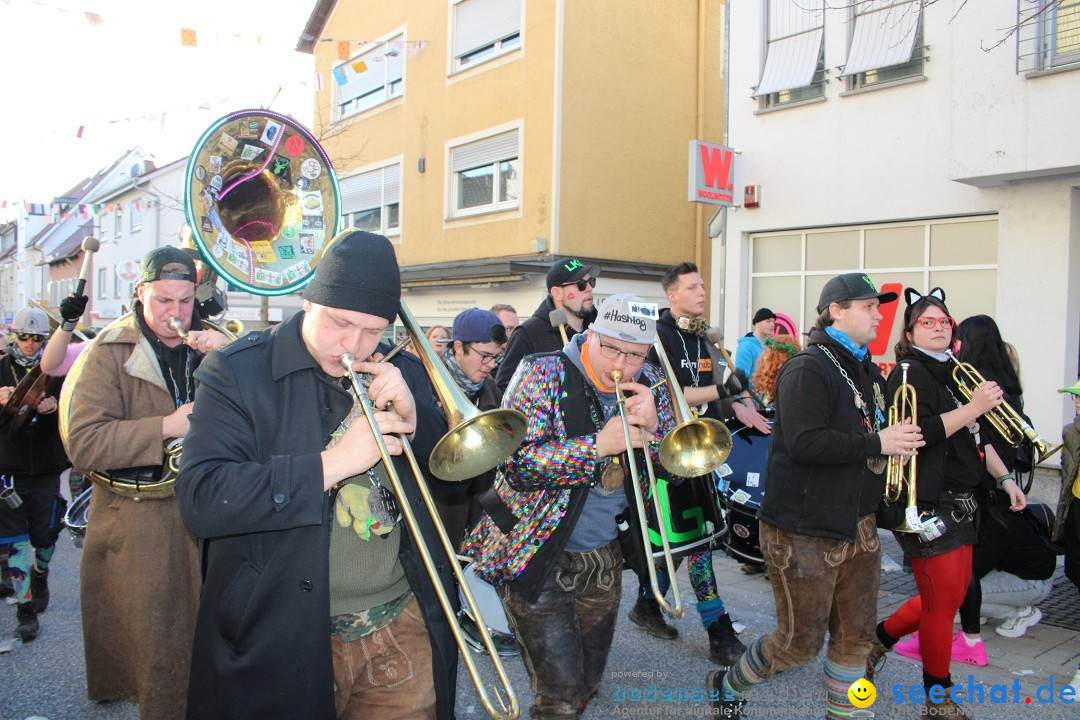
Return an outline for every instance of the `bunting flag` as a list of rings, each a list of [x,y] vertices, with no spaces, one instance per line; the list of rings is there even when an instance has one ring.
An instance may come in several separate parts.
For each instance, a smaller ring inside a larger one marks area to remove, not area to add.
[[[90,12],[85,12],[84,14],[86,18],[89,25],[94,26],[101,25],[103,22],[102,18],[99,14]]]
[[[339,41],[337,44],[337,50],[338,60],[345,61],[349,59],[350,53],[350,47],[351,43],[348,41]]]
[[[345,85],[347,81],[343,66],[338,66],[333,69],[333,73],[335,80],[339,86]]]
[[[75,137],[80,139],[82,138],[85,127],[85,126],[80,125],[78,129]]]
[[[315,73],[314,78],[314,87],[316,91],[323,91],[323,81],[321,73]]]
[[[367,71],[368,67],[365,62],[361,60],[351,64],[352,72],[359,74]]]
[[[180,28],[180,41],[182,46],[191,47],[197,47],[196,31],[194,29],[184,28]]]

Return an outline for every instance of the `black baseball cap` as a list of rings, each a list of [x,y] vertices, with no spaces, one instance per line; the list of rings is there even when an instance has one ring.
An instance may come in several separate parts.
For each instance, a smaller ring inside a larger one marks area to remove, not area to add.
[[[142,259],[139,283],[145,283],[163,279],[170,280],[185,280],[195,283],[197,279],[196,267],[194,260],[189,253],[180,248],[172,246],[162,246],[149,251]]]
[[[846,300],[862,300],[876,298],[883,304],[895,301],[898,297],[896,293],[890,292],[881,293],[865,273],[847,273],[835,277],[828,281],[820,294],[817,310],[820,314],[834,302],[842,302]]]
[[[549,290],[553,287],[561,286],[579,280],[588,274],[595,278],[600,274],[600,267],[596,265],[587,265],[574,258],[565,258],[555,262],[547,274],[546,279],[546,286]]]

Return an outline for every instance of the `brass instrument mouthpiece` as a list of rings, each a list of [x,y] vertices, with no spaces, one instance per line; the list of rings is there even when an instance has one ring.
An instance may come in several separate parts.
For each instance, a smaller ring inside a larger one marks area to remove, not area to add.
[[[186,339],[188,335],[188,331],[184,329],[182,321],[176,317],[171,317],[167,322],[167,326],[172,329],[182,338]]]
[[[608,374],[612,380],[617,383],[621,381],[623,377],[623,372],[620,370],[613,370]]]

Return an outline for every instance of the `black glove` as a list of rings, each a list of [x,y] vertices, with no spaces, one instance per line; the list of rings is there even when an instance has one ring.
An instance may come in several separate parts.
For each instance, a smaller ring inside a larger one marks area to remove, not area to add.
[[[748,385],[744,371],[740,370],[735,370],[729,376],[724,383],[724,387],[729,395],[734,396],[738,395],[746,389]]]
[[[73,331],[77,323],[85,312],[89,298],[85,295],[81,295],[77,296],[73,294],[65,298],[60,305],[60,313],[63,319],[61,326],[62,330],[69,332]]]

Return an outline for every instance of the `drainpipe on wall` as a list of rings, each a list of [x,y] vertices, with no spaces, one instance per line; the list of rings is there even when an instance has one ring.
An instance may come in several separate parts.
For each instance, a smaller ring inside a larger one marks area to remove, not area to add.
[[[705,98],[705,31],[706,23],[705,18],[706,4],[709,0],[698,0],[697,77],[697,96],[696,131],[695,138],[704,139]],[[694,262],[700,269],[702,262],[702,237],[704,232],[703,217],[703,209],[701,203],[695,203],[695,227]]]

